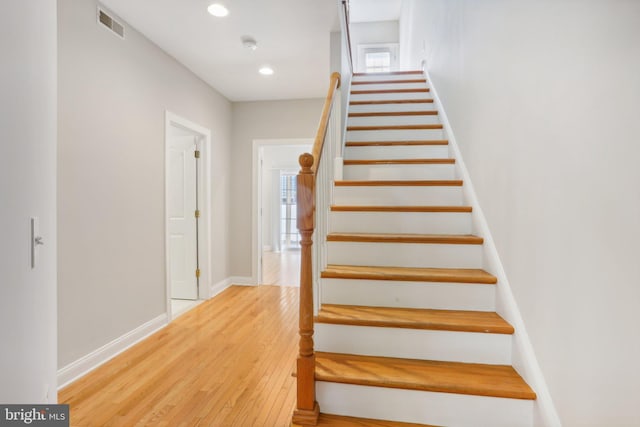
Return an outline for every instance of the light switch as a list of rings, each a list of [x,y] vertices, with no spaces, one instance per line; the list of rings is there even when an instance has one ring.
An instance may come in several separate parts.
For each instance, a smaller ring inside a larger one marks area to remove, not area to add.
[[[30,237],[31,243],[31,268],[34,269],[36,268],[38,258],[39,246],[43,245],[44,241],[39,232],[39,221],[37,217],[31,217],[30,223],[31,233]]]

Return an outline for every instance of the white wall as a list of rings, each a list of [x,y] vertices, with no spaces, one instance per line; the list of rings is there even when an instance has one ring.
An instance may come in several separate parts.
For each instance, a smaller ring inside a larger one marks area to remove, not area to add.
[[[257,139],[314,138],[322,109],[324,99],[310,99],[306,100],[242,102],[233,103],[231,162],[231,184],[233,189],[230,202],[231,224],[229,235],[232,236],[230,253],[232,276],[251,277],[258,272],[253,272],[252,249],[252,215],[254,207],[252,200],[252,159],[253,141]],[[329,83],[329,76],[327,76],[327,88]]]
[[[352,44],[355,49],[360,44],[387,43],[399,43],[399,21],[394,20],[392,21],[364,22],[358,23],[351,23],[350,26]]]
[[[12,0],[0,2],[0,11],[4,21],[0,28],[0,53],[3,59],[0,69],[0,228],[2,237],[0,249],[0,403],[53,403],[57,402],[56,383],[56,168],[56,0]],[[45,244],[38,249],[39,260],[34,270],[30,268],[30,216],[38,216],[40,223],[40,232]]]
[[[358,23],[354,23],[350,24],[350,30],[353,59],[355,72],[365,72],[364,53],[359,54],[359,46],[363,47],[372,44],[398,44],[400,35],[399,30],[399,20],[391,21],[366,22]],[[392,69],[396,69],[399,63],[392,59]]]
[[[59,0],[59,153],[58,157],[59,221],[59,367],[64,366],[164,313],[166,296],[165,277],[164,219],[165,111],[169,111],[212,130],[212,167],[211,188],[213,227],[211,235],[213,263],[210,267],[213,283],[229,277],[229,179],[231,103],[128,25],[123,41],[96,23],[96,3],[92,0]]]
[[[552,397],[564,426],[640,426],[638,399],[640,395],[640,344],[636,329],[640,322],[640,267],[638,245],[640,234],[640,171],[638,167],[640,124],[640,1],[596,1],[414,0],[402,21],[401,38],[411,32],[410,65],[417,68],[424,57],[435,86],[443,102],[477,192]]]
[[[349,56],[349,50],[348,41],[346,35],[346,21],[344,15],[344,8],[340,4],[339,11],[340,31],[332,32],[330,38],[330,66],[331,72],[339,72],[341,76],[340,88],[341,108],[341,118],[340,125],[343,130],[343,143],[346,136],[346,125],[348,110],[348,105],[350,94],[350,88],[352,76],[352,65]]]

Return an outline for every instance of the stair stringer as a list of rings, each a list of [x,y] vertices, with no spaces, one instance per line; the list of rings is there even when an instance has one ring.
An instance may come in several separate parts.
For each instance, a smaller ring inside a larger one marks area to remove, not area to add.
[[[515,328],[512,341],[512,365],[525,380],[536,392],[537,398],[534,402],[534,413],[533,419],[534,427],[561,427],[561,422],[534,351],[533,346],[527,333],[523,318],[511,289],[509,282],[487,222],[478,200],[472,181],[457,142],[452,128],[432,80],[427,70],[422,70],[431,88],[431,96],[434,100],[435,107],[439,112],[444,133],[449,141],[450,156],[456,159],[455,167],[458,178],[464,181],[462,189],[466,204],[472,206],[472,227],[476,235],[484,238],[484,262],[485,270],[496,276],[498,280],[496,290],[496,312],[500,315]]]

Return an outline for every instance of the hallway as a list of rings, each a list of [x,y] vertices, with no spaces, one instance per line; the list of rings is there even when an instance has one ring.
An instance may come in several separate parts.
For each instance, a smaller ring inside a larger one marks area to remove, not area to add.
[[[300,249],[291,249],[278,252],[267,251],[263,252],[263,278],[261,284],[266,285],[292,286],[299,287],[300,261]]]
[[[232,286],[213,299],[204,302],[163,329],[59,392],[59,402],[71,405],[71,426],[178,426],[189,425],[212,426],[266,426],[283,427],[289,425],[295,400],[294,364],[297,353],[297,313],[298,289],[293,287],[267,286],[252,287]]]

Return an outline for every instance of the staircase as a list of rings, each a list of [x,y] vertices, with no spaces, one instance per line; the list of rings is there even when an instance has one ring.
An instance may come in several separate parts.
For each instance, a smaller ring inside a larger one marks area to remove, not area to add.
[[[462,188],[441,122],[422,72],[408,72],[353,76],[344,155],[343,180],[335,180],[328,224],[326,266],[321,273],[318,310],[315,319],[315,396],[321,411],[319,425],[417,425],[516,427],[533,426],[533,406],[536,395],[510,364],[514,328],[495,312],[497,278],[483,270],[483,238],[473,234],[472,207],[465,205]]]

